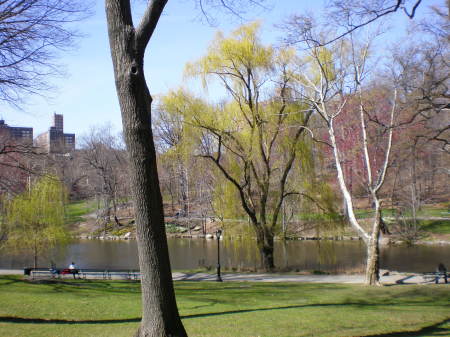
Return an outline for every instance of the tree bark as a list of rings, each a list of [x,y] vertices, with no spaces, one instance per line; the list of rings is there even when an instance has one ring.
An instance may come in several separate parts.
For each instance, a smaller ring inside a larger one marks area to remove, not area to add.
[[[189,217],[189,209],[188,202],[189,204],[188,195],[188,179],[186,169],[184,166],[183,159],[179,155],[177,159],[178,161],[178,174],[180,190],[180,203],[182,207],[183,213],[182,215],[185,217]]]
[[[36,240],[35,241],[34,247],[33,258],[34,268],[37,268],[38,256],[38,250]]]
[[[262,268],[267,272],[271,272],[275,269],[274,260],[274,235],[270,229],[265,226],[261,225],[255,227],[256,229],[257,246],[260,253],[261,263]]]
[[[366,275],[366,279],[365,281],[366,285],[380,285],[379,266],[380,257],[379,256],[379,241],[381,229],[382,216],[381,209],[381,204],[376,191],[372,190],[371,193],[375,208],[374,223],[373,221],[372,232],[370,238],[366,243],[367,247],[367,256]]]
[[[151,127],[151,106],[152,100],[144,77],[143,60],[146,43],[145,38],[149,39],[156,23],[150,20],[157,20],[167,1],[153,1],[143,18],[151,27],[139,27],[140,31],[134,29],[132,21],[130,4],[128,0],[106,0],[106,8],[109,38],[114,69],[116,88],[122,115],[123,128],[130,164],[130,178],[135,210],[139,262],[141,274],[142,302],[142,321],[135,337],[182,337],[187,336],[178,313],[173,286],[164,222],[163,207],[157,171],[156,156]]]
[[[368,285],[380,285],[379,278],[379,230],[371,238],[367,245],[367,253],[366,278],[365,283]]]

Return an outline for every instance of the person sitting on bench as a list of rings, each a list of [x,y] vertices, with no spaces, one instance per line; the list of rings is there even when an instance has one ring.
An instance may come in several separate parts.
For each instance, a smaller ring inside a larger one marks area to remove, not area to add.
[[[443,277],[446,284],[448,283],[447,280],[447,270],[444,264],[442,263],[440,263],[437,268],[436,273],[435,283],[437,284],[439,283],[439,279],[441,276]]]
[[[51,265],[50,270],[52,277],[53,278],[59,275],[60,273],[60,272],[56,267],[55,263],[52,261],[51,260]]]
[[[69,266],[70,273],[72,274],[74,279],[77,277],[75,275],[79,273],[79,271],[75,263],[73,262],[71,262],[71,264]]]

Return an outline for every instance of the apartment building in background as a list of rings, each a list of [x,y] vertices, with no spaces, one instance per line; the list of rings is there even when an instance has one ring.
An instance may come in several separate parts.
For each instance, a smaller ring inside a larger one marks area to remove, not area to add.
[[[31,145],[33,144],[33,127],[20,127],[10,126],[2,119],[0,119],[0,143],[5,142],[10,142],[18,144],[22,144]]]
[[[50,126],[49,130],[37,136],[34,143],[36,147],[38,147],[42,150],[47,153],[64,154],[73,152],[75,149],[75,134],[71,133],[64,133],[64,124],[63,115],[54,113],[53,118],[53,126]]]

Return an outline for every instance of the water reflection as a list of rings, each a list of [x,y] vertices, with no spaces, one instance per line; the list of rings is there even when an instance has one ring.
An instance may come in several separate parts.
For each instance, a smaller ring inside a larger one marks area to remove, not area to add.
[[[305,271],[317,270],[339,272],[360,270],[363,266],[365,255],[365,245],[359,241],[290,241],[285,243],[276,241],[275,254],[275,263],[277,267]],[[49,254],[40,258],[39,266],[49,266],[52,259],[60,267],[66,266],[72,261],[76,262],[81,268],[134,269],[138,268],[137,246],[135,241],[113,241],[86,240],[76,242],[64,247],[59,247]],[[381,267],[392,270],[418,272],[433,271],[440,262],[450,267],[450,245],[442,246],[434,246],[422,245],[412,247],[398,246],[382,247],[381,252]],[[215,267],[217,255],[217,240],[187,239],[176,239],[172,238],[168,240],[171,263],[173,269],[192,269],[201,266],[208,266]],[[221,241],[221,263],[226,268],[253,269],[259,266],[259,256],[254,241],[249,240],[241,241],[226,241]],[[21,268],[32,264],[32,256],[26,254],[6,255],[4,250],[0,258],[0,268]]]

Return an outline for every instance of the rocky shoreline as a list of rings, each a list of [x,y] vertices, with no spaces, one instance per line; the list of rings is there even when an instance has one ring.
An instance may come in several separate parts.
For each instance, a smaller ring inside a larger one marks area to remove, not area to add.
[[[310,236],[301,236],[297,237],[291,237],[284,239],[287,241],[362,241],[361,237],[349,236],[326,236],[322,237]],[[127,232],[126,234],[120,236],[112,235],[90,235],[88,234],[75,236],[74,238],[82,240],[108,240],[112,241],[117,240],[136,240],[135,234],[131,232]],[[204,234],[172,233],[168,233],[166,237],[170,238],[197,239],[216,240],[216,235],[209,233],[205,235]],[[414,243],[417,245],[450,245],[450,241],[444,240],[436,240],[430,241],[424,240],[420,240]],[[389,245],[395,245],[404,244],[404,242],[400,240],[394,240],[387,238],[385,238],[379,241],[382,246]],[[231,240],[238,240],[242,237],[234,236],[236,237],[230,237]],[[283,239],[276,236],[275,240],[280,241]],[[221,239],[223,239],[222,235]]]
[[[200,218],[189,218],[165,217],[167,238],[199,239],[214,240],[217,229],[221,228],[221,223],[212,217]],[[79,231],[75,238],[85,240],[132,240],[136,239],[136,235],[134,225],[134,219],[131,217],[121,217],[119,227],[111,227],[103,230],[99,227],[95,228],[92,222],[90,226],[87,222],[79,223],[78,227]],[[280,236],[274,238],[278,241],[282,240],[291,241],[361,241],[362,239],[351,232],[343,232],[335,234],[329,233],[320,235],[314,230],[301,230],[295,234],[291,233],[288,237],[284,238]],[[429,245],[450,245],[450,235],[435,235],[431,234],[424,238],[418,239],[412,244]],[[394,234],[389,235],[382,235],[380,239],[380,246],[407,244],[402,237]],[[239,240],[243,237],[226,231],[226,239],[231,240]],[[447,218],[438,218],[443,219],[447,220]]]

